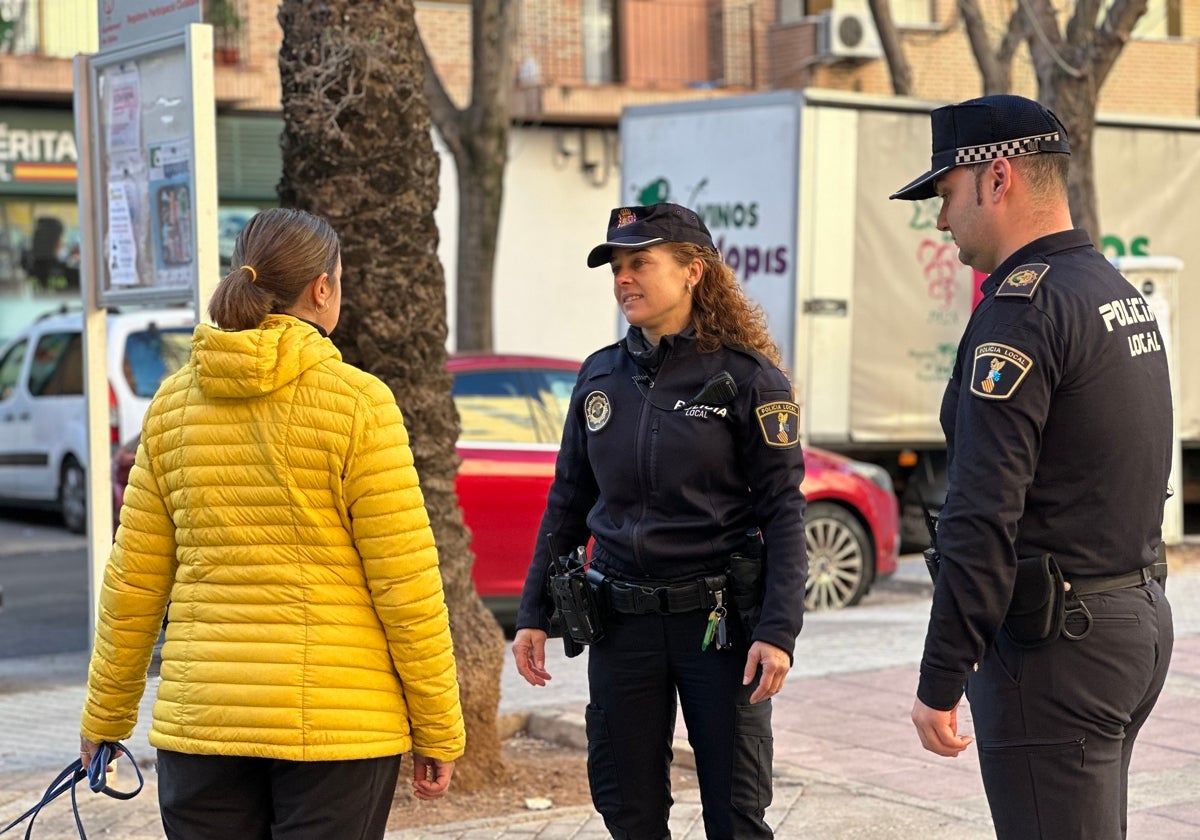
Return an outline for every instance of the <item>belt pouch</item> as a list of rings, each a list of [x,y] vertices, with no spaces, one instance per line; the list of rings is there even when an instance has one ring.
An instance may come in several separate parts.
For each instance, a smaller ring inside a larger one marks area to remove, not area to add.
[[[1046,554],[1018,559],[1016,578],[1012,597],[1003,625],[1012,641],[1020,647],[1037,647],[1053,639],[1061,632],[1065,619],[1065,584],[1063,575],[1052,555]]]

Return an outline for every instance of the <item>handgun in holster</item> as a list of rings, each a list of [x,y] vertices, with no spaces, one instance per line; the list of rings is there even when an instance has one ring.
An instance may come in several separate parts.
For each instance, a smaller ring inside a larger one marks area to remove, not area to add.
[[[584,645],[593,644],[604,636],[599,590],[603,581],[603,575],[588,565],[585,547],[579,546],[573,555],[557,556],[554,561],[554,570],[549,579],[550,594],[561,623],[565,654],[569,657],[579,656]]]
[[[941,557],[937,542],[937,521],[930,511],[918,491],[918,498],[920,502],[926,525],[930,538],[930,546],[923,551],[924,560],[932,581],[936,585],[940,567]]]
[[[758,528],[751,528],[745,533],[742,549],[731,554],[727,576],[731,600],[741,621],[749,643],[761,615],[764,593],[764,570],[766,550]]]

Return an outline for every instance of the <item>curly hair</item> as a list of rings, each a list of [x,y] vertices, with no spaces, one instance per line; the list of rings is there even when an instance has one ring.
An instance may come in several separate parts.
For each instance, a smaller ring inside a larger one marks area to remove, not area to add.
[[[680,266],[685,266],[698,258],[703,264],[702,280],[692,290],[692,321],[699,349],[703,352],[713,352],[723,345],[756,351],[778,367],[782,365],[780,351],[767,330],[765,313],[759,305],[751,302],[745,294],[732,269],[722,261],[718,253],[708,248],[690,243],[671,243],[674,258]]]

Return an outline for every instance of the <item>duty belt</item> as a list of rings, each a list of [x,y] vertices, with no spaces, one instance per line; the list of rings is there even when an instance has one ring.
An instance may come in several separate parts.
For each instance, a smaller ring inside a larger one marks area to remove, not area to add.
[[[724,589],[726,580],[724,575],[716,575],[692,581],[680,583],[660,583],[652,582],[640,583],[610,579],[606,579],[609,603],[615,612],[632,614],[671,614],[712,609],[716,606],[715,592]]]
[[[1077,596],[1081,596],[1143,585],[1151,580],[1164,581],[1167,576],[1167,563],[1158,562],[1132,572],[1110,576],[1067,576],[1067,590]]]

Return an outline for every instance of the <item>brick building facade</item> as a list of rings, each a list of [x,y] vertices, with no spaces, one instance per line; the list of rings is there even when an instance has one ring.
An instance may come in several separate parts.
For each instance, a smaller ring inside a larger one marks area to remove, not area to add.
[[[726,96],[774,89],[810,87],[890,95],[890,78],[865,0],[511,0],[518,5],[518,31],[511,70],[513,120],[522,127],[524,153],[510,158],[510,178],[540,193],[583,189],[601,211],[618,200],[619,152],[615,129],[623,106]],[[65,232],[56,252],[65,265],[79,258],[79,220],[75,193],[72,56],[97,49],[97,0],[0,0],[0,291],[10,309],[14,294],[32,307],[54,302],[69,289],[31,289],[22,266],[39,220],[56,218]],[[223,243],[255,208],[274,203],[279,171],[280,89],[277,60],[282,35],[277,18],[278,0],[202,0],[205,17],[214,23],[219,195]],[[1105,83],[1099,100],[1102,113],[1168,118],[1200,117],[1200,0],[1149,0],[1148,10]],[[914,96],[928,100],[957,100],[980,94],[982,85],[955,0],[889,0],[912,71]],[[470,95],[470,0],[414,0],[418,26],[443,82],[459,105]],[[1028,48],[1021,46],[1012,60],[1014,92],[1035,94]],[[989,31],[997,40],[1018,0],[982,2]],[[567,160],[577,163],[579,183],[552,180]],[[506,212],[515,211],[523,197],[514,192],[506,198]],[[505,272],[504,259],[519,259],[502,246],[497,272]],[[444,188],[444,205],[453,200]]]
[[[877,46],[869,57],[845,57],[829,45],[830,14],[857,17],[874,34],[865,0],[518,0],[519,28],[512,69],[514,118],[522,121],[576,124],[615,124],[624,105],[775,89],[814,87],[887,95],[892,91],[888,68]],[[1130,40],[1100,93],[1101,112],[1186,117],[1200,116],[1200,0],[1151,0],[1142,26],[1150,35]],[[0,0],[0,21],[8,11],[22,10],[16,33],[0,43],[0,90],[4,99],[65,104],[72,98],[71,54],[95,49],[95,0]],[[893,0],[900,37],[913,73],[913,95],[924,100],[956,100],[980,94],[981,81],[955,0]],[[278,0],[204,0],[231,4],[240,23],[233,32],[217,32],[218,52],[215,87],[219,111],[277,112],[280,92],[276,59],[282,36],[276,16]],[[468,95],[470,72],[470,0],[415,0],[418,27],[452,97],[462,105]],[[1036,91],[1028,50],[1022,45],[1013,61],[1013,91],[1033,96]],[[983,4],[987,27],[998,39],[1017,0]]]

